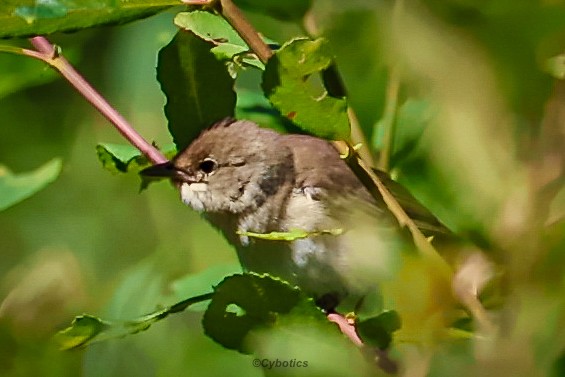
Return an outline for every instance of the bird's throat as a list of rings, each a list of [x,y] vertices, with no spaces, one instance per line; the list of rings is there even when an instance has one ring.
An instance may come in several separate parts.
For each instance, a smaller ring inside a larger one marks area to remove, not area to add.
[[[200,197],[201,194],[207,191],[208,188],[206,183],[185,183],[187,182],[181,184],[180,191],[181,199],[183,203],[191,207],[195,210],[199,212],[204,212],[205,208],[204,204]]]

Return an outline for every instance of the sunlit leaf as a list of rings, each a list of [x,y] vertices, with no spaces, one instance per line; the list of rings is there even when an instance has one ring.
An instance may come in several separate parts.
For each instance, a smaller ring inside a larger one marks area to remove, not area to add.
[[[72,349],[86,344],[95,337],[111,328],[111,324],[102,320],[99,318],[84,314],[86,315],[77,316],[73,321],[70,327],[63,330],[58,333],[55,339],[62,349]]]
[[[295,39],[282,47],[268,62],[264,73],[262,86],[266,96],[279,111],[303,130],[320,137],[335,140],[340,139],[349,140],[350,132],[347,111],[347,104],[344,98],[333,97],[325,87],[313,87],[308,80],[310,76],[321,73],[332,65],[332,55],[325,40],[319,39],[313,41],[305,39]]]
[[[287,232],[281,232],[259,233],[239,231],[237,233],[238,235],[261,239],[267,240],[278,241],[292,241],[309,237],[323,235],[332,235],[336,236],[343,233],[343,229],[334,229],[322,230],[314,232],[308,232],[304,230],[298,229],[292,229]]]
[[[249,50],[245,42],[223,17],[209,12],[196,10],[191,12],[183,12],[179,13],[175,16],[174,23],[180,28],[193,33],[205,41],[218,45],[225,44],[239,48],[241,52]]]
[[[224,61],[233,61],[239,64],[251,66],[264,70],[264,64],[258,59],[256,55],[251,53],[246,43],[224,18],[219,15],[213,13],[196,10],[191,12],[182,12],[176,15],[174,22],[178,26],[185,31],[190,31],[202,39],[215,45],[211,50],[217,59]]]
[[[150,164],[146,157],[136,148],[128,144],[123,144],[101,143],[96,146],[98,158],[104,168],[113,173],[118,173],[137,172],[150,165]],[[176,148],[172,145],[168,145],[162,150],[167,158],[172,158],[176,153]]]
[[[111,24],[120,24],[150,16],[175,5],[179,5],[179,1],[167,0],[135,0],[131,1],[121,0],[91,0],[83,1],[61,0],[5,0],[0,3],[0,38],[50,34],[56,32],[77,30],[97,26]]]

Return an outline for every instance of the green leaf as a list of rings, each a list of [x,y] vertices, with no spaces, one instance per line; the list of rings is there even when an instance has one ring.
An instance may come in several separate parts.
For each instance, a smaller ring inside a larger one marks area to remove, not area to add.
[[[62,161],[59,159],[53,159],[37,169],[31,172],[19,174],[14,174],[6,167],[0,164],[0,211],[1,211],[26,199],[38,192],[56,179],[60,173],[62,166]]]
[[[150,164],[146,157],[136,148],[128,144],[123,144],[101,143],[96,146],[97,155],[99,160],[102,164],[103,168],[113,173],[118,173],[137,172],[150,165]],[[166,157],[170,159],[176,154],[176,149],[174,145],[167,145],[163,150]]]
[[[236,96],[233,88],[234,82],[223,63],[217,60],[210,51],[211,44],[202,40],[191,32],[179,31],[170,43],[160,51],[158,60],[157,77],[167,98],[165,113],[169,122],[169,129],[178,150],[183,149],[206,127],[223,118],[233,115],[236,102]]]
[[[218,60],[225,61],[231,61],[241,65],[251,66],[259,69],[264,70],[264,64],[259,60],[255,54],[251,53],[246,43],[224,18],[217,14],[198,10],[188,12],[180,12],[175,18],[174,22],[180,28],[193,33],[200,38],[214,45],[211,51]]]
[[[318,85],[315,89],[308,79],[313,74],[320,74],[331,67],[333,63],[332,57],[325,39],[318,39],[313,41],[305,39],[295,39],[284,45],[268,62],[264,73],[262,86],[265,94],[272,104],[286,117],[291,120],[299,127],[305,131],[319,137],[336,140],[340,139],[349,140],[350,134],[349,122],[347,112],[347,104],[344,98],[333,97],[325,87]]]
[[[227,44],[239,48],[241,52],[248,51],[249,49],[246,43],[224,18],[216,14],[204,11],[197,10],[190,12],[182,12],[177,14],[174,20],[175,25],[186,31],[190,31],[200,38],[208,42],[218,45]]]
[[[386,311],[375,317],[359,322],[356,326],[357,331],[359,335],[365,343],[386,350],[392,341],[392,333],[401,328],[401,319],[396,311],[390,310],[392,311]]]
[[[237,231],[238,235],[246,236],[260,239],[278,241],[292,241],[309,237],[323,235],[327,234],[337,236],[343,233],[343,229],[338,228],[336,229],[332,229],[324,230],[313,232],[308,232],[304,230],[298,229],[292,229],[288,232],[280,232],[260,233]]]
[[[64,0],[37,1],[31,0],[5,0],[0,3],[0,38],[23,37],[34,35],[40,35],[51,34],[56,32],[71,31],[108,24],[121,24],[150,16],[175,5],[179,5],[179,1],[169,0],[134,0],[130,1],[122,0],[88,0],[84,1]]]
[[[140,164],[145,166],[148,162],[141,154],[138,149],[130,145],[114,144],[107,144],[98,144],[96,147],[98,158],[104,168],[112,173],[116,173],[120,172],[124,173],[128,171],[131,166]]]
[[[300,22],[313,3],[311,0],[288,0],[284,1],[276,0],[236,0],[235,3],[242,8],[255,12],[263,13],[280,20]]]
[[[58,332],[55,336],[56,341],[62,349],[72,349],[87,344],[92,339],[98,335],[106,331],[112,327],[111,324],[96,317],[85,314],[80,316],[75,317],[70,327]]]
[[[134,334],[146,330],[154,323],[165,318],[171,314],[181,312],[191,305],[211,299],[212,293],[207,293],[198,296],[192,297],[165,308],[129,321],[119,322],[111,322],[89,315],[82,315],[75,318],[72,323],[71,326],[59,332],[55,336],[55,340],[62,349],[66,350],[86,346],[95,342],[123,337],[130,334]]]
[[[196,274],[189,274],[173,282],[172,289],[175,296],[180,299],[189,295],[199,295],[209,292],[227,276],[237,273],[241,273],[241,265],[237,264],[231,265],[220,265],[214,266]],[[201,302],[190,307],[190,311],[205,311],[208,305],[208,302]]]
[[[260,70],[265,70],[265,65],[260,61],[256,55],[246,50],[242,50],[238,45],[225,44],[221,44],[217,46],[212,48],[211,51],[218,60],[225,61],[229,61],[234,63],[240,66],[248,66],[256,68]]]
[[[218,60],[225,61],[230,61],[234,59],[234,57],[247,52],[247,48],[244,48],[237,45],[227,43],[223,43],[216,46],[211,49],[211,51]]]
[[[214,296],[203,318],[203,325],[206,334],[226,348],[235,349],[241,352],[248,352],[249,350],[245,343],[246,336],[253,330],[273,327],[283,320],[284,316],[294,310],[299,310],[302,316],[310,316],[314,317],[322,315],[311,299],[306,298],[300,290],[281,280],[267,275],[249,273],[230,276],[223,280],[215,289]]]

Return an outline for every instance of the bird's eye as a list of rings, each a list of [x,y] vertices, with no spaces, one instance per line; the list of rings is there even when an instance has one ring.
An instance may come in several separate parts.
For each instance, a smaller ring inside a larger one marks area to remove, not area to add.
[[[199,170],[206,174],[210,174],[211,173],[217,168],[217,164],[216,161],[210,158],[205,158],[199,165]]]

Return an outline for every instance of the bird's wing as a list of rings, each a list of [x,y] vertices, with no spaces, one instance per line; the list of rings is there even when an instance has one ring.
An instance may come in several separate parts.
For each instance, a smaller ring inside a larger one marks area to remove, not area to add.
[[[293,151],[297,178],[295,184],[296,190],[301,190],[307,195],[314,199],[335,203],[335,207],[342,211],[347,203],[357,202],[365,207],[367,211],[375,211],[383,217],[388,219],[392,216],[387,209],[382,198],[375,199],[363,185],[340,157],[335,148],[329,143],[323,140],[304,135],[287,135],[281,139]],[[449,230],[403,186],[392,179],[387,173],[374,169],[375,172],[409,216],[426,236],[441,234],[450,234]]]
[[[422,232],[427,236],[442,234],[449,234],[452,232],[444,225],[402,185],[393,180],[387,173],[374,168],[373,170],[407,214],[415,223]]]
[[[334,147],[326,141],[305,135],[288,135],[283,138],[283,142],[292,150],[294,157],[295,178],[294,187],[295,201],[307,207],[316,207],[308,204],[312,201],[320,203],[327,215],[341,222],[348,222],[348,217],[353,213],[363,212],[380,221],[396,225],[395,221],[382,200],[379,201],[372,196],[342,159]]]

